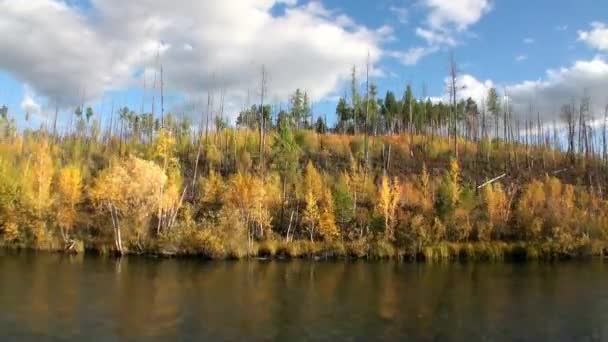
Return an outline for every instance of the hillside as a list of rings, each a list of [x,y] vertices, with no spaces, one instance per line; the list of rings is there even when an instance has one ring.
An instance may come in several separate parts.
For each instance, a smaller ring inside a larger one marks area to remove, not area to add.
[[[482,259],[567,257],[604,254],[608,237],[608,203],[605,196],[607,163],[597,156],[563,152],[545,144],[530,144],[500,140],[458,138],[456,159],[453,137],[422,132],[378,135],[325,133],[282,125],[266,131],[260,144],[261,131],[229,128],[198,134],[180,121],[169,121],[163,129],[127,130],[118,135],[89,128],[60,137],[43,130],[5,134],[0,143],[0,238],[6,247],[127,254],[198,255],[211,258],[242,258],[247,256],[407,258],[471,258]]]

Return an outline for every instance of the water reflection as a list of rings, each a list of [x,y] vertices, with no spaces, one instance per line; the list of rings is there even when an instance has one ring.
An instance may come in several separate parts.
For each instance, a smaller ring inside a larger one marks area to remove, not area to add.
[[[397,264],[393,263],[237,262],[208,263],[194,260],[157,260],[141,258],[115,259],[47,254],[13,254],[0,256],[0,333],[4,339],[35,340],[50,337],[77,341],[91,335],[97,340],[126,340],[151,338],[162,340],[204,339],[211,340],[330,340],[339,339],[372,340],[401,339],[432,340],[608,340],[608,295],[604,288],[608,281],[606,266],[600,262],[549,264]]]

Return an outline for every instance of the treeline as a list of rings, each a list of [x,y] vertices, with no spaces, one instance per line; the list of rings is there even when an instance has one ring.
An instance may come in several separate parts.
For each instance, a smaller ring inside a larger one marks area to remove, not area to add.
[[[477,105],[471,100],[451,105],[415,100],[409,88],[399,102],[389,92],[383,101],[375,98],[375,89],[370,85],[364,96],[353,91],[350,103],[344,98],[338,102],[336,126],[329,130],[324,117],[313,118],[306,92],[295,91],[288,110],[274,112],[270,105],[256,105],[241,112],[235,128],[228,128],[221,112],[212,110],[196,129],[189,121],[164,112],[160,119],[152,113],[137,113],[125,107],[110,116],[104,130],[92,109],[77,108],[68,132],[59,135],[56,126],[18,132],[7,110],[3,108],[0,129],[0,239],[6,247],[75,251],[91,250],[103,253],[148,253],[172,255],[199,255],[212,258],[241,258],[250,256],[396,258],[463,258],[500,259],[512,257],[543,258],[604,254],[608,237],[608,202],[605,195],[608,169],[605,157],[590,147],[559,149],[557,138],[553,141],[510,125],[509,109],[498,104],[498,97],[490,94],[489,109],[496,121],[493,127],[457,113],[473,113]],[[579,119],[574,130],[579,133],[581,146],[593,144],[586,136],[592,127]],[[503,128],[505,136],[490,133],[490,127]],[[498,124],[496,112],[502,113],[503,127]]]

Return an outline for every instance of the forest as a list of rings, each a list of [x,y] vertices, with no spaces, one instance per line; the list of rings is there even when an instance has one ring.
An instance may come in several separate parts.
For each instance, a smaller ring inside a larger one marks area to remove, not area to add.
[[[337,102],[335,126],[328,127],[326,115],[314,115],[307,92],[295,90],[286,109],[265,102],[264,71],[257,103],[244,105],[232,126],[224,113],[223,94],[219,106],[213,105],[215,94],[208,94],[208,105],[195,125],[190,117],[152,107],[150,111],[122,107],[107,113],[95,113],[91,107],[77,106],[61,133],[56,119],[36,129],[18,129],[8,107],[0,109],[0,245],[6,248],[46,250],[70,253],[92,252],[107,255],[146,254],[169,256],[198,256],[212,259],[260,257],[271,258],[350,258],[420,260],[472,259],[476,260],[549,259],[605,255],[608,250],[608,166],[605,119],[599,126],[592,115],[588,99],[564,105],[555,116],[560,122],[544,123],[538,115],[517,115],[507,99],[491,88],[482,104],[470,98],[459,102],[455,82],[450,89],[450,100],[443,103],[415,96],[409,85],[401,96],[389,91],[382,97],[368,80],[360,83],[353,68],[351,91]]]

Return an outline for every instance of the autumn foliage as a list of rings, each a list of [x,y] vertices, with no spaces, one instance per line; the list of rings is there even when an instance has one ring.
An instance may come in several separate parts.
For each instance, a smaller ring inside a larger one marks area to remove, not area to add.
[[[456,160],[445,137],[418,135],[357,136],[319,133],[286,125],[268,133],[262,160],[255,131],[225,128],[203,139],[174,119],[167,119],[167,127],[137,134],[127,128],[121,139],[78,134],[55,138],[40,130],[0,138],[0,240],[4,246],[77,251],[77,246],[101,252],[122,253],[193,254],[216,258],[238,258],[257,255],[437,258],[477,254],[489,259],[499,255],[575,255],[602,254],[608,239],[608,205],[602,183],[588,171],[594,160],[562,173],[551,172],[571,162],[563,153],[553,150],[550,163],[545,152],[512,144],[509,154],[495,153],[489,163],[480,145],[464,140],[460,144],[461,152]],[[525,166],[534,162],[545,167],[534,170]],[[508,176],[483,184],[501,172]],[[508,162],[515,166],[505,171]]]

